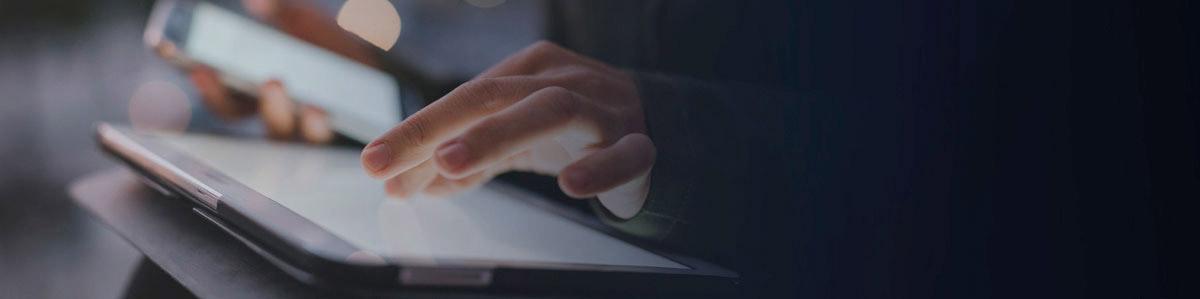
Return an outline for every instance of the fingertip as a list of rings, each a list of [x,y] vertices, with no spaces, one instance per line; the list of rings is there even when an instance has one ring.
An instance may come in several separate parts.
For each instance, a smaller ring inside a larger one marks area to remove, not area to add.
[[[311,106],[304,105],[301,109],[301,134],[305,141],[315,144],[323,144],[331,142],[334,134],[329,122],[328,115],[321,110]]]
[[[368,175],[377,179],[384,179],[388,177],[386,170],[391,162],[392,153],[389,146],[386,141],[380,139],[373,142],[363,149],[360,158],[362,164]]]
[[[652,140],[647,135],[640,133],[631,133],[621,138],[614,146],[614,150],[624,153],[619,156],[628,158],[634,169],[649,169],[655,164],[657,157],[657,149]]]
[[[264,104],[267,102],[286,102],[288,101],[286,93],[280,81],[272,79],[265,82],[259,86],[259,92],[260,104]]]
[[[655,147],[650,139],[644,134],[634,133],[625,136],[612,145],[583,158],[564,168],[560,172],[558,178],[559,185],[563,192],[572,197],[579,198],[588,198],[642,177],[653,167],[656,158]]]
[[[260,92],[270,92],[283,93],[283,85],[281,80],[275,79],[269,79],[263,83],[260,87]]]
[[[445,143],[436,150],[434,156],[437,167],[442,175],[452,179],[459,179],[466,176],[464,169],[468,168],[471,157],[471,153],[467,146],[459,138]]]
[[[277,80],[269,80],[260,86],[259,91],[259,107],[260,115],[266,126],[268,134],[271,138],[278,139],[289,139],[294,137],[296,131],[297,112],[293,102],[287,96],[281,83]]]
[[[587,170],[577,167],[569,167],[563,169],[559,175],[557,180],[561,190],[567,195],[573,198],[581,199],[590,198],[598,192],[592,190],[590,175]]]

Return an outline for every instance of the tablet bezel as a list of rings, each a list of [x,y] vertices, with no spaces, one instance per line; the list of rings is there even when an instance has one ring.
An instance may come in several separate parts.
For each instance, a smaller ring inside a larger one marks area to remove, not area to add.
[[[323,277],[358,285],[493,288],[521,288],[556,285],[584,285],[596,279],[638,282],[648,279],[664,283],[652,286],[633,284],[632,288],[660,288],[678,284],[692,286],[735,285],[738,274],[703,261],[664,252],[623,235],[591,218],[545,201],[535,194],[495,182],[489,187],[514,195],[522,201],[684,265],[692,269],[559,263],[446,259],[429,260],[425,259],[382,258],[360,249],[287,208],[193,158],[149,137],[126,128],[101,123],[97,127],[97,141],[105,151],[123,161],[151,180],[187,198],[222,222],[238,231],[235,236],[266,249],[272,255],[314,276]]]

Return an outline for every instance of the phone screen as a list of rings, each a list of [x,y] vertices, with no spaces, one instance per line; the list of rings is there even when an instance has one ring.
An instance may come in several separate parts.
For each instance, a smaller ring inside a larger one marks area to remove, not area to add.
[[[294,100],[323,108],[328,112],[334,129],[365,144],[400,122],[402,115],[400,109],[400,94],[396,82],[388,74],[300,40],[237,14],[208,3],[197,2],[193,10],[189,29],[183,49],[190,57],[219,71],[222,75],[257,85],[272,79],[280,80]]]

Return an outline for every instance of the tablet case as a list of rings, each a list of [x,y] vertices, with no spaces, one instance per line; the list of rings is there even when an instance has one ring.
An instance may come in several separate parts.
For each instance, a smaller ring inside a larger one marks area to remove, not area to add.
[[[471,293],[454,293],[430,291],[377,293],[358,290],[333,290],[307,285],[289,276],[235,239],[193,212],[190,204],[177,198],[171,198],[143,184],[139,176],[124,168],[114,168],[86,176],[72,183],[69,192],[75,202],[131,244],[199,298],[339,298],[362,297],[468,297],[515,298],[520,296]]]

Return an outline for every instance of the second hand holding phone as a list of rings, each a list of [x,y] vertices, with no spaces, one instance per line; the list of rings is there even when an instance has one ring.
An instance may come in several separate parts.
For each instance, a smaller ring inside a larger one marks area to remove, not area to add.
[[[145,34],[145,42],[152,48],[170,47],[174,50],[164,54],[165,58],[178,66],[189,68],[199,64],[207,65],[217,71],[223,84],[246,94],[255,94],[258,86],[273,78],[282,81],[295,101],[320,107],[328,112],[332,129],[362,143],[367,143],[401,122],[403,112],[400,104],[402,93],[395,78],[381,71],[293,37],[243,16],[206,2],[178,1],[160,1],[156,5]]]

